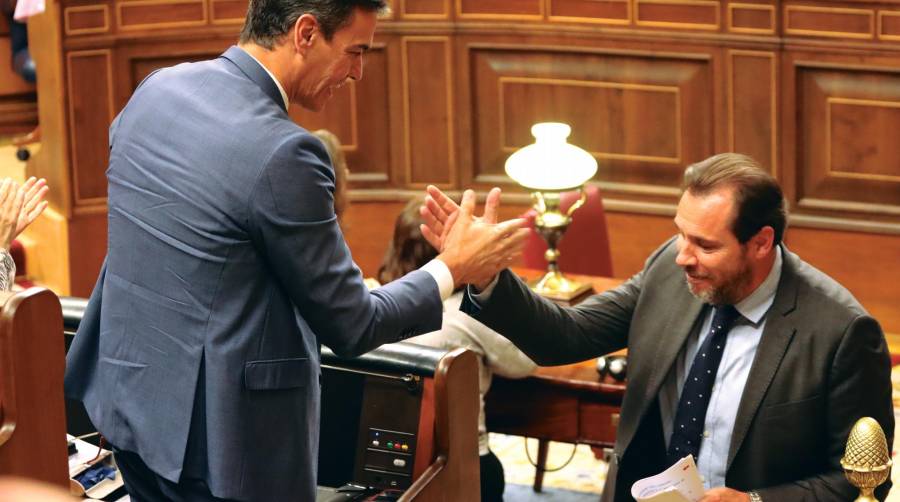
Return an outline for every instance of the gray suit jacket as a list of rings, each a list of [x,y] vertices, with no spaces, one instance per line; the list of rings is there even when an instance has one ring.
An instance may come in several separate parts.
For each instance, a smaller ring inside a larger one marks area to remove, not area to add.
[[[440,328],[442,308],[437,285],[429,274],[419,271],[370,293],[352,259],[333,213],[334,174],[324,145],[289,119],[275,83],[247,53],[234,46],[217,59],[160,70],[144,81],[110,128],[108,256],[67,359],[66,388],[69,397],[83,400],[94,425],[119,449],[135,452],[158,474],[174,482],[183,476],[205,480],[215,496],[243,500],[314,500],[320,407],[320,343],[342,356],[355,356],[383,344]]]
[[[732,436],[726,475],[726,486],[743,491],[757,490],[765,501],[852,501],[854,490],[846,480],[839,464],[851,427],[861,416],[872,416],[883,426],[890,448],[895,424],[892,409],[889,354],[880,328],[845,288],[783,248],[784,263],[778,289],[744,390]],[[616,289],[599,294],[570,309],[561,308],[534,295],[510,271],[503,272],[488,302],[480,308],[469,300],[461,307],[490,327],[511,339],[540,365],[567,364],[628,347],[628,384],[622,407],[615,451],[615,463],[608,476],[604,500],[629,501],[631,483],[667,468],[658,399],[658,392],[699,318],[703,304],[689,293],[681,270],[675,263],[675,243],[670,240],[649,258],[643,270]]]

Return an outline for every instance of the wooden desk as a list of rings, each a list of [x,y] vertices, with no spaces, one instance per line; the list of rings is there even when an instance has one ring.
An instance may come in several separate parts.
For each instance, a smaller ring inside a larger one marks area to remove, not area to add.
[[[537,438],[539,443],[534,490],[540,493],[549,441],[589,444],[593,446],[610,447],[614,444],[621,402],[626,386],[608,377],[601,380],[596,368],[596,358],[575,364],[553,367],[539,367],[534,375],[521,379],[511,379],[495,376],[485,400],[485,410],[488,431]],[[596,292],[603,291],[621,284],[622,280],[574,275],[568,274],[570,277],[591,282]],[[539,271],[515,268],[516,273],[529,279],[538,275]]]

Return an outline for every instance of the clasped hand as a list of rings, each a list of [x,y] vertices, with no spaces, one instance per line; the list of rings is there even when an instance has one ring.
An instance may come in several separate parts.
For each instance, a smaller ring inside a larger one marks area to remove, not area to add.
[[[438,257],[449,267],[456,287],[469,283],[480,289],[486,287],[500,271],[507,267],[521,255],[527,233],[527,220],[520,218],[497,222],[501,189],[493,188],[488,194],[483,215],[479,217],[474,216],[475,204],[475,194],[471,189],[464,192],[461,204],[457,204],[436,187],[428,185],[425,203],[419,211],[425,223],[421,225],[422,234],[440,253]]]

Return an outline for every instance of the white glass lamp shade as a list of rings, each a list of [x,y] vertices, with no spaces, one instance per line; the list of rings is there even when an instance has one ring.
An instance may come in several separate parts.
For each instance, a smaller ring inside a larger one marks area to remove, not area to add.
[[[535,138],[535,143],[526,146],[513,153],[506,161],[505,168],[507,175],[522,186],[533,191],[562,191],[576,189],[593,177],[597,170],[597,160],[586,151],[567,142],[566,138],[571,134],[571,127],[563,123],[546,122],[533,125],[530,131]]]

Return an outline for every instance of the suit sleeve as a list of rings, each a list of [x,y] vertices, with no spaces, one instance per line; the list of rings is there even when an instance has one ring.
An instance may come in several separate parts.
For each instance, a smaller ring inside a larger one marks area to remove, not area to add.
[[[567,364],[584,360],[624,348],[627,344],[627,338],[632,316],[641,288],[643,273],[638,273],[618,288],[593,296],[572,309],[561,307],[535,294],[508,269],[500,274],[498,282],[486,304],[478,306],[467,296],[462,305],[462,310],[509,339],[537,364],[544,366]]]
[[[892,407],[889,353],[880,327],[874,319],[867,315],[861,315],[853,320],[846,329],[837,350],[828,376],[829,386],[826,416],[820,417],[827,422],[828,443],[828,469],[816,476],[777,486],[756,490],[764,501],[842,501],[851,500],[859,494],[846,479],[840,464],[851,429],[859,418],[866,416],[875,418],[884,430],[889,452],[893,444],[894,420]],[[880,501],[885,499],[892,483],[888,481],[875,492]]]
[[[311,135],[303,133],[287,139],[265,164],[249,198],[249,226],[252,239],[269,267],[320,341],[341,356],[353,357],[380,345],[441,328],[442,306],[437,284],[427,272],[415,271],[399,280],[370,292],[352,258],[336,220],[333,208],[334,176],[327,153],[321,143]]]

